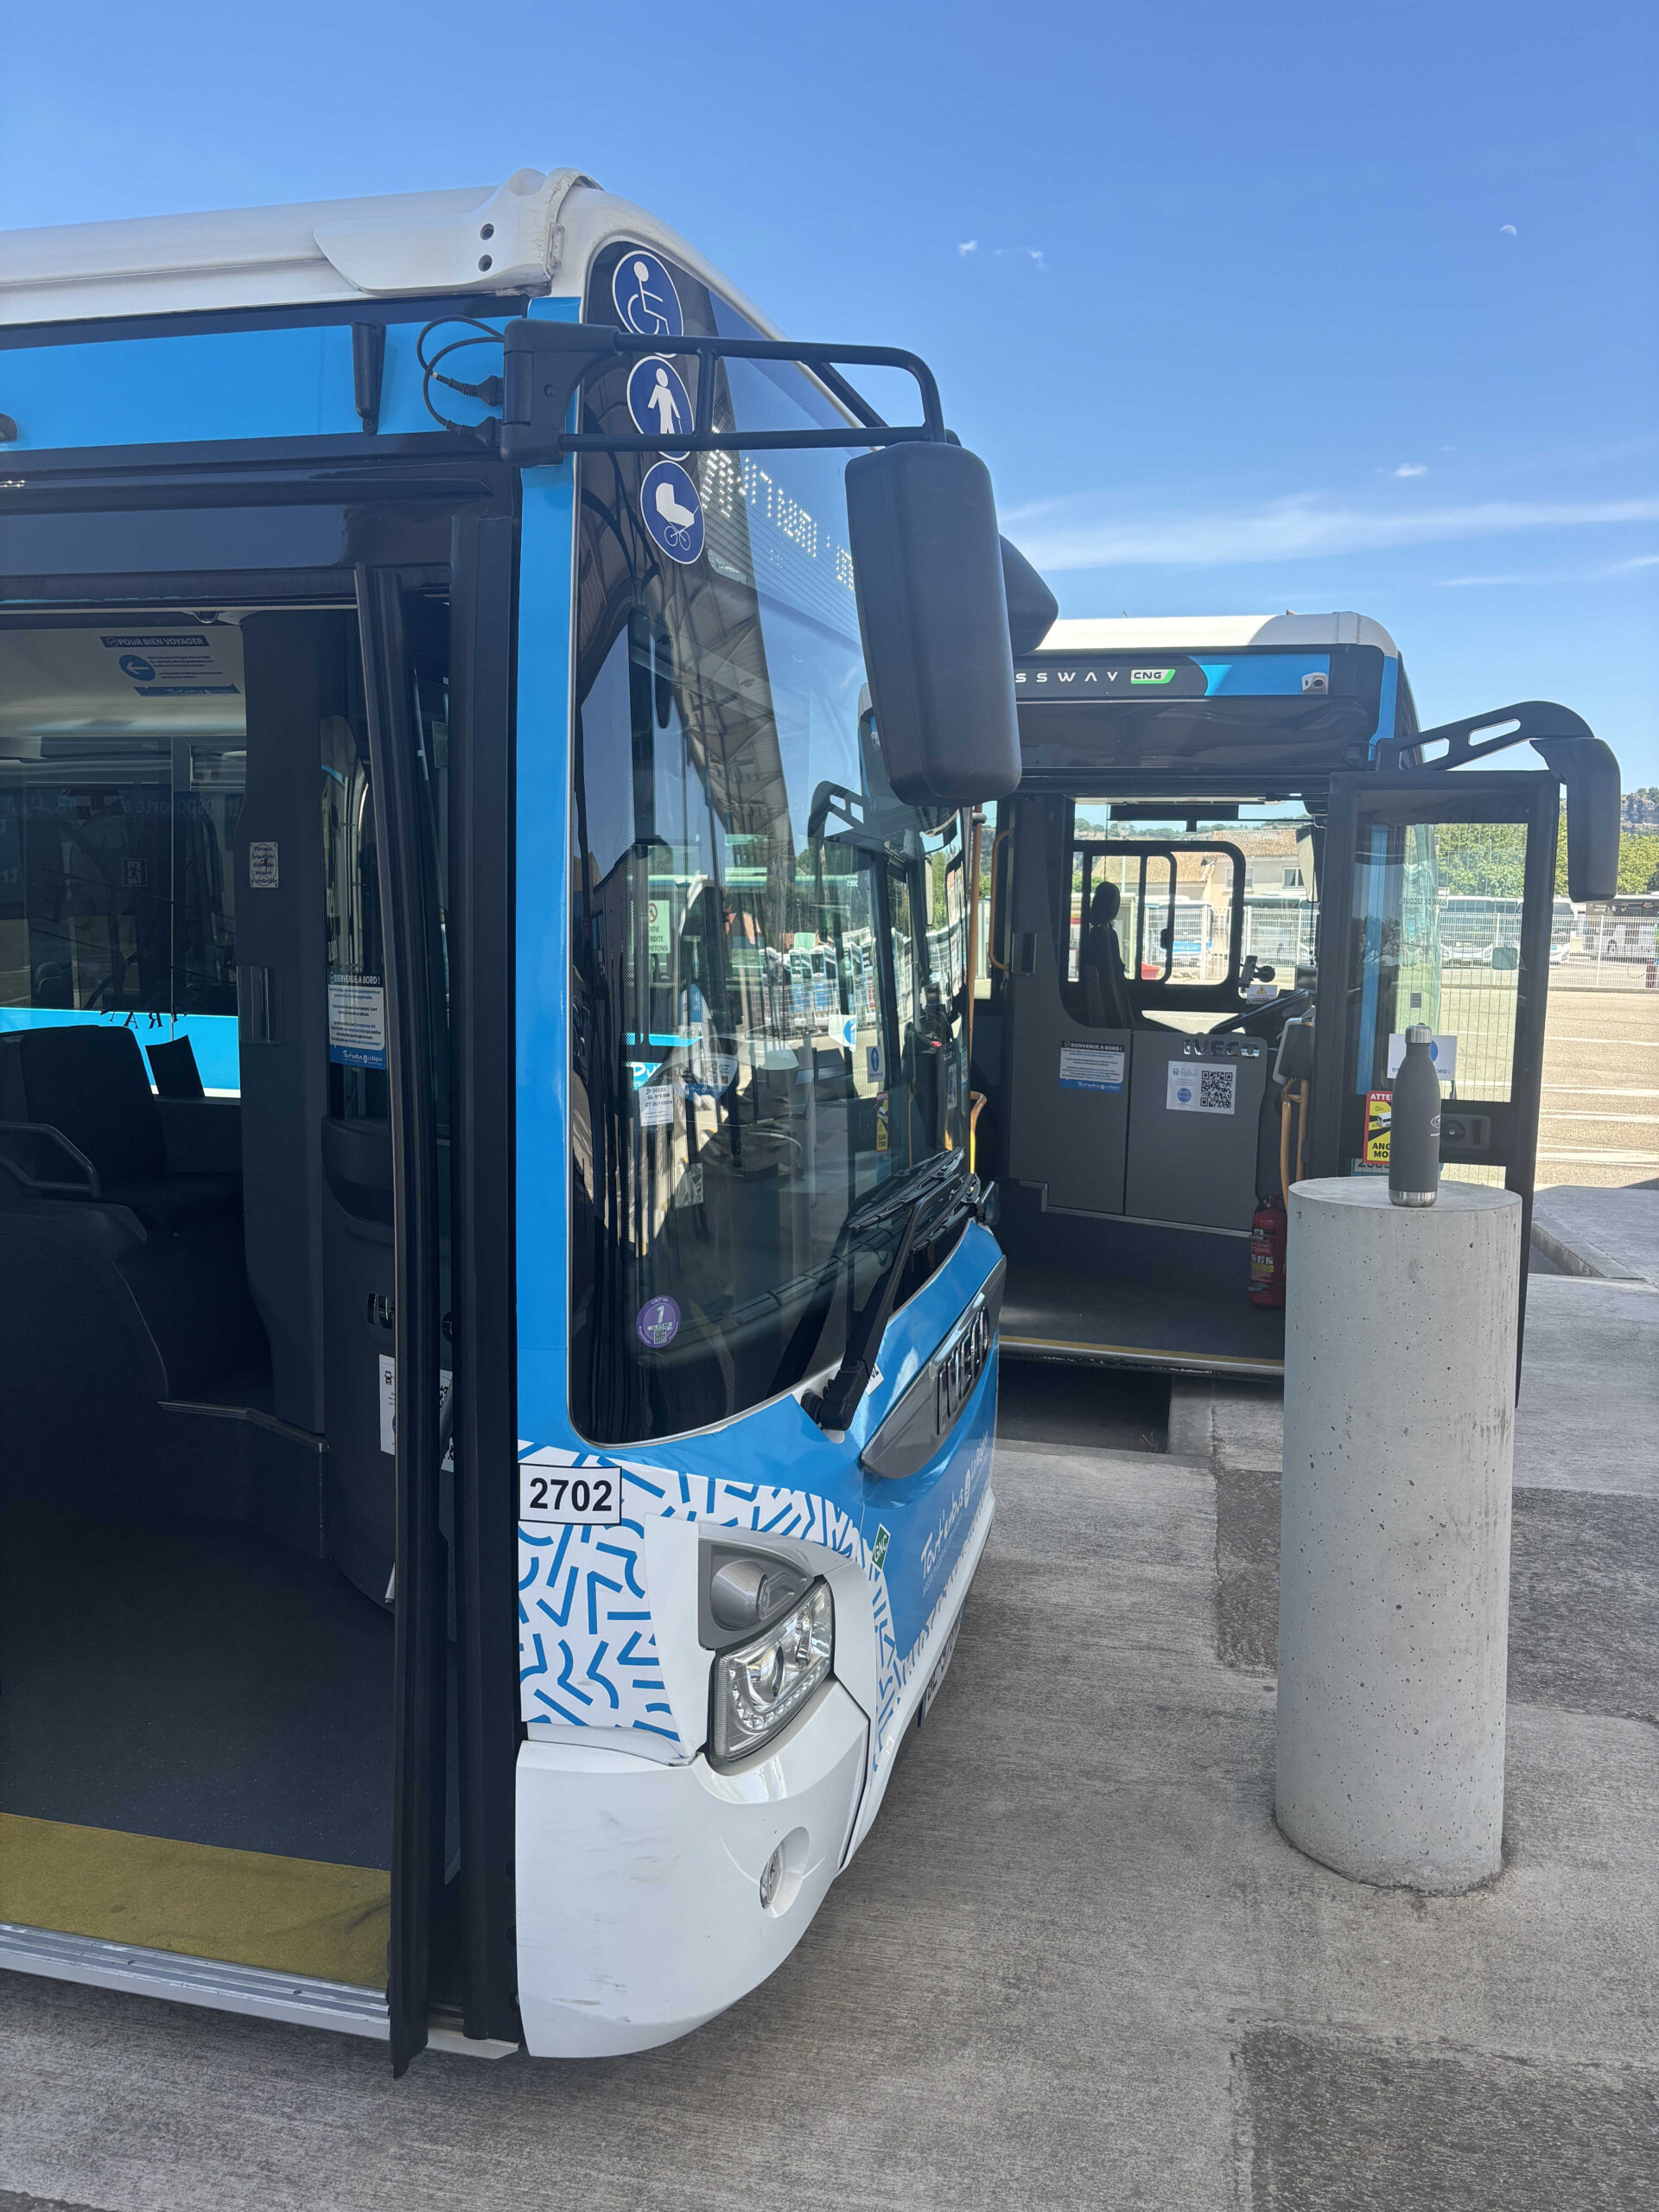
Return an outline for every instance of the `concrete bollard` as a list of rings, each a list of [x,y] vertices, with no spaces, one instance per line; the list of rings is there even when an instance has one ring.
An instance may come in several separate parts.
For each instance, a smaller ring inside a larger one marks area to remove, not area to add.
[[[1511,1476],[1522,1208],[1520,1196],[1481,1185],[1442,1183],[1434,1207],[1396,1208],[1381,1176],[1299,1182],[1289,1197],[1275,1804],[1279,1827],[1298,1848],[1342,1873],[1373,1883],[1441,1893],[1465,1890],[1499,1872],[1503,1820]]]

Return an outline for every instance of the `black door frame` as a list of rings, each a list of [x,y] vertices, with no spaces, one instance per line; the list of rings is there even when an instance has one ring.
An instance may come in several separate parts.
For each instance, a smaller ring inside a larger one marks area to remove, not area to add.
[[[393,1181],[395,1430],[394,1769],[388,1993],[390,2041],[394,2075],[400,2075],[427,2042],[434,1945],[443,1891],[447,1764],[448,1556],[441,1523],[441,1243],[435,1081],[441,1041],[435,1031],[429,979],[442,951],[429,942],[429,905],[422,875],[418,742],[404,607],[405,581],[396,569],[359,566],[356,580],[386,971],[387,1045]]]
[[[457,517],[453,561],[449,782],[451,1240],[461,1844],[458,1905],[463,2029],[467,2037],[518,2041],[514,1871],[516,1764],[520,1736],[517,1631],[517,1329],[514,1168],[514,700],[518,525],[509,514]]]
[[[1459,1113],[1486,1117],[1491,1131],[1488,1146],[1443,1144],[1443,1161],[1502,1166],[1506,1186],[1522,1200],[1520,1326],[1524,1327],[1526,1283],[1537,1150],[1560,799],[1560,779],[1549,771],[1495,771],[1451,774],[1442,768],[1332,775],[1324,849],[1318,952],[1319,986],[1306,1173],[1311,1178],[1346,1174],[1356,1154],[1357,1115],[1363,1111],[1347,1086],[1348,1046],[1357,1010],[1348,987],[1357,917],[1351,887],[1363,824],[1423,823],[1517,823],[1528,828],[1510,1100],[1459,1099]]]

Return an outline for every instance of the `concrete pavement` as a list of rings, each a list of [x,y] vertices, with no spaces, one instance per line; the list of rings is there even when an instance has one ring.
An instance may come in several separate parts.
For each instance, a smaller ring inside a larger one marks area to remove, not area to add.
[[[1614,2212],[1653,2205],[1659,2155],[1659,1473],[1652,1467],[1659,1291],[1554,1276],[1533,1281],[1516,1459],[1517,1506],[1505,1872],[1470,1897],[1431,1899],[1354,1885],[1292,1851],[1271,1822],[1278,1410],[1271,1390],[1177,1386],[1165,1452],[1106,1448],[1092,1439],[1156,1426],[1144,1398],[1118,1405],[1109,1375],[1046,1410],[1068,1430],[999,1448],[1000,1511],[949,1683],[894,1781],[884,1815],[789,1964],[747,2001],[678,2046],[592,2067],[427,2056],[397,2084],[376,2046],[61,1985],[0,1975],[0,2202],[143,2212],[609,2208],[1147,2208],[1149,2212]],[[1010,1394],[1014,1426],[1043,1426],[1042,1412]]]
[[[1536,1185],[1541,1192],[1551,1185],[1623,1186],[1659,1177],[1659,991],[1642,988],[1641,969],[1605,967],[1603,988],[1594,988],[1594,963],[1580,961],[1551,972],[1547,1014]]]

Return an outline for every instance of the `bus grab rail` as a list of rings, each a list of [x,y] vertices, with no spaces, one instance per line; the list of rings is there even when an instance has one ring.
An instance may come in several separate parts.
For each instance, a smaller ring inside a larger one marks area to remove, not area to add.
[[[610,325],[513,318],[498,334],[504,354],[502,375],[468,384],[445,375],[437,365],[461,347],[498,341],[489,326],[474,325],[474,335],[449,341],[429,360],[423,341],[437,323],[423,331],[421,356],[429,410],[446,429],[471,429],[516,467],[556,464],[570,452],[666,453],[858,448],[914,441],[948,441],[936,378],[925,361],[906,349],[853,344],[690,335],[640,337]],[[782,362],[811,370],[860,420],[855,425],[784,430],[715,430],[713,424],[715,378],[702,375],[691,429],[625,433],[586,432],[567,428],[571,402],[585,378],[619,362],[658,356]],[[884,423],[837,372],[846,365],[890,366],[912,376],[920,394],[922,421],[898,426]],[[503,411],[474,425],[452,423],[432,407],[429,389],[434,380]]]

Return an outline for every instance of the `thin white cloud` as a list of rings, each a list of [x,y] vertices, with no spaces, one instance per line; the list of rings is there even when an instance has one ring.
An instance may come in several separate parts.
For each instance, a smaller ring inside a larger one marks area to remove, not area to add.
[[[1421,462],[1405,461],[1398,465],[1392,473],[1397,479],[1407,479],[1422,476],[1429,473],[1428,465]]]
[[[1498,586],[1579,585],[1609,581],[1659,565],[1659,554],[1651,554],[1590,567],[1504,574],[1463,575],[1440,580],[1437,588]]]
[[[1471,575],[1438,580],[1437,588],[1457,588],[1513,586],[1546,581],[1543,577],[1518,574]]]
[[[1019,247],[1005,247],[994,250],[994,257],[1023,257],[1030,259],[1038,269],[1046,270],[1045,250],[1022,246]]]
[[[978,249],[978,240],[970,239],[958,244],[957,250],[959,256],[965,257],[974,254]]]
[[[1008,512],[1004,519],[1028,557],[1043,571],[1078,570],[1117,566],[1247,564],[1493,537],[1539,530],[1597,526],[1659,520],[1659,498],[1590,502],[1491,501],[1459,506],[1366,511],[1311,494],[1294,495],[1253,510],[1137,515],[1113,509],[1104,493],[1039,503]]]

